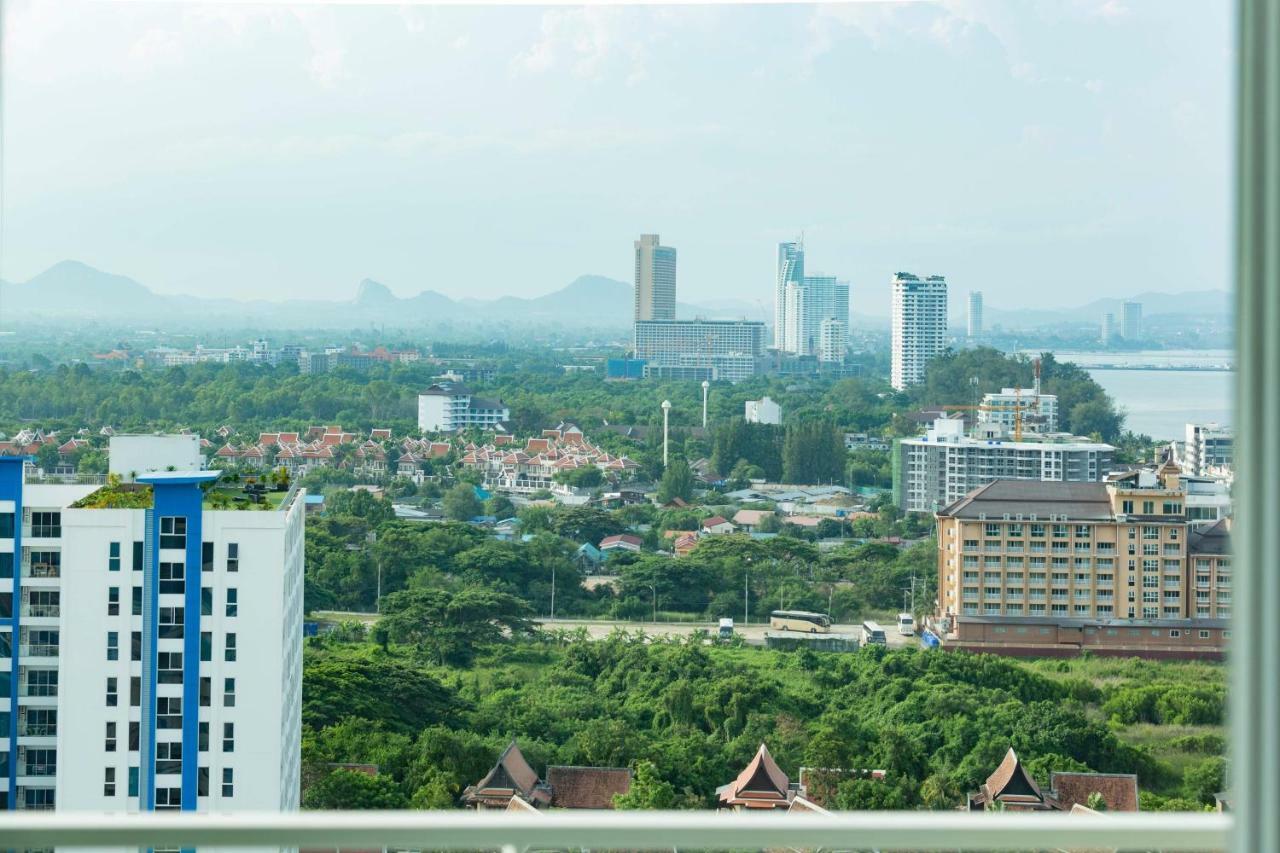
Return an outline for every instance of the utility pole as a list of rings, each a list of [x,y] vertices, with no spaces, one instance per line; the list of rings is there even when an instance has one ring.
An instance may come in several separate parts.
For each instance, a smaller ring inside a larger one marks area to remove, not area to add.
[[[701,383],[702,393],[702,426],[704,430],[707,428],[708,412],[708,401],[709,381],[705,380]]]
[[[669,413],[671,406],[670,400],[664,400],[661,405],[663,413],[663,462],[664,470],[667,468],[669,459]]]

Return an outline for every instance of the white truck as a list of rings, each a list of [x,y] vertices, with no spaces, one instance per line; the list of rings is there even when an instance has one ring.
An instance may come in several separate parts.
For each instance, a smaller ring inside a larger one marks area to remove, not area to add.
[[[718,635],[720,639],[728,639],[732,637],[734,632],[734,622],[732,618],[721,618],[719,621]]]

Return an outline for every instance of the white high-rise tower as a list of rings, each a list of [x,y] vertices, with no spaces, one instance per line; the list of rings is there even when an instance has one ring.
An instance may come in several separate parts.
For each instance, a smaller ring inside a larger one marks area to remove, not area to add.
[[[895,389],[902,390],[923,380],[927,362],[945,350],[947,343],[947,284],[944,276],[930,276],[922,279],[910,273],[898,272],[892,279],[892,358],[891,381]]]
[[[787,287],[789,283],[802,281],[804,277],[804,250],[802,241],[779,243],[778,248],[774,322],[774,344],[776,349],[785,350],[784,345],[788,320],[787,303]]]
[[[677,253],[675,248],[662,246],[658,234],[643,234],[634,244],[635,258],[634,277],[634,319],[638,321],[661,320],[674,320],[676,316],[676,275]]]
[[[976,339],[981,337],[984,331],[983,314],[983,291],[970,291],[968,296],[967,317],[967,338]]]

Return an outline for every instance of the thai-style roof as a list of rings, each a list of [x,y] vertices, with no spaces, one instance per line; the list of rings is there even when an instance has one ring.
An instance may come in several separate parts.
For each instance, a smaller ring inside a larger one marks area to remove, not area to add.
[[[1061,808],[1070,809],[1077,805],[1086,806],[1091,795],[1097,793],[1101,795],[1109,812],[1136,812],[1139,808],[1137,776],[1133,774],[1119,774],[1064,772],[1053,772],[1050,779],[1053,796]]]
[[[717,789],[719,804],[723,807],[766,808],[788,807],[792,795],[789,779],[778,766],[770,754],[766,745],[762,743],[751,761],[735,780]]]
[[[468,804],[499,805],[517,794],[532,804],[549,801],[551,795],[540,785],[538,777],[521,752],[515,740],[511,741],[489,773],[475,784],[465,789],[462,796],[463,801]]]

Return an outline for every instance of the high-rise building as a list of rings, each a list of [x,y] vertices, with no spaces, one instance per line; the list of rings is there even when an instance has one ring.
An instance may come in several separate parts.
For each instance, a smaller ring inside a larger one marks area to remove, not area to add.
[[[1229,472],[1233,464],[1233,437],[1231,429],[1214,422],[1207,423],[1187,423],[1185,429],[1185,439],[1184,460],[1187,471],[1191,474],[1201,476],[1224,475]]]
[[[1229,519],[1205,525],[1190,524],[1187,515],[1188,486],[1177,466],[1167,462],[1158,468],[1126,472],[1096,483],[995,480],[937,512],[938,554],[938,615],[930,626],[946,647],[1006,654],[1077,654],[1083,649],[1113,654],[1220,658],[1229,640],[1232,611],[1232,573]]]
[[[782,351],[799,356],[817,356],[820,361],[843,361],[847,342],[847,330],[849,311],[849,285],[831,276],[806,276],[802,280],[788,282],[785,289],[784,304],[784,333]],[[827,327],[827,346],[823,347],[823,323],[830,320],[839,324]]]
[[[757,321],[668,320],[664,321],[641,321],[634,324],[634,357],[646,361],[645,376],[652,377],[739,381],[755,374],[760,366],[765,347],[765,324]]]
[[[1053,433],[1058,431],[1058,401],[1056,395],[1039,393],[1036,388],[1003,388],[999,393],[991,392],[984,395],[978,414],[979,423],[998,424],[1006,434],[1013,434],[1019,431],[1029,433]]]
[[[1101,324],[1101,331],[1100,335],[1101,343],[1105,346],[1109,345],[1114,342],[1117,335],[1116,319],[1113,313],[1108,312],[1103,314]]]
[[[676,272],[677,254],[675,248],[660,245],[659,234],[643,234],[634,244],[635,257],[634,276],[634,319],[638,321],[659,320],[674,320],[676,315]]]
[[[967,316],[967,336],[971,339],[981,338],[984,329],[983,322],[983,291],[970,291],[968,295]]]
[[[445,381],[432,385],[418,396],[418,426],[422,432],[451,432],[467,428],[492,429],[510,419],[510,408],[500,399],[487,399],[476,396],[467,388],[449,381]]]
[[[904,511],[933,512],[959,499],[979,487],[998,479],[1073,482],[1097,482],[1104,479],[1114,461],[1115,447],[1079,438],[1064,440],[1013,440],[970,437],[964,434],[962,421],[938,418],[924,436],[899,440],[893,449],[892,470],[895,501]]]
[[[1122,337],[1129,341],[1140,340],[1143,336],[1142,303],[1131,301],[1125,301],[1122,306],[1121,333]]]
[[[780,243],[778,247],[777,272],[775,291],[774,336],[774,347],[780,350],[785,350],[785,339],[787,323],[786,301],[787,297],[787,285],[792,282],[802,282],[804,277],[804,250],[802,241]]]
[[[304,491],[283,495],[238,489],[220,492],[235,509],[209,508],[218,471],[162,471],[139,475],[136,483],[112,483],[104,486],[27,483],[22,457],[0,457],[0,647],[3,651],[7,731],[0,733],[0,800],[10,809],[49,809],[105,812],[295,810],[299,807],[302,656]]]
[[[895,389],[902,390],[923,380],[927,362],[945,350],[947,343],[947,284],[944,276],[930,276],[923,279],[907,272],[898,272],[892,279],[892,358],[891,381]]]
[[[777,425],[781,424],[782,415],[780,406],[767,395],[759,400],[746,400],[744,406],[744,418],[746,423]]]

